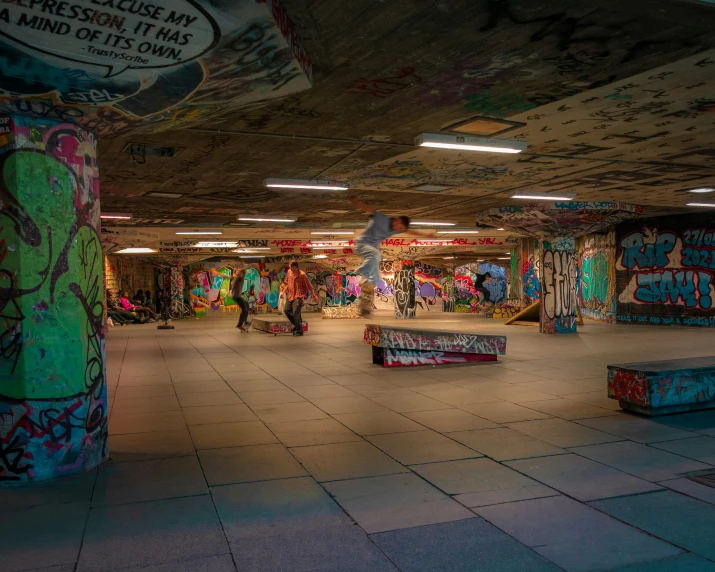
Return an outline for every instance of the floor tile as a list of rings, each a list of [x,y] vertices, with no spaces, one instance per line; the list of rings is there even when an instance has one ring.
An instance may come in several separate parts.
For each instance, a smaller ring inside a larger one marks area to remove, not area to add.
[[[178,383],[174,383],[174,387],[177,395],[181,395],[191,393],[199,393],[221,391],[231,391],[229,386],[224,380],[218,380],[216,381],[186,382]]]
[[[115,396],[118,399],[133,399],[151,397],[174,396],[175,394],[174,387],[170,384],[164,385],[153,385],[131,386],[123,386],[117,388]]]
[[[667,480],[659,482],[660,485],[693,498],[715,505],[715,488],[707,486],[686,478],[677,478],[679,479]]]
[[[202,372],[198,373],[194,372],[171,372],[171,379],[173,383],[206,383],[212,381],[222,381],[221,375],[215,371],[208,372]]]
[[[109,424],[109,435],[123,435],[135,433],[144,433],[158,431],[176,431],[185,428],[185,423],[181,411],[145,412],[127,412],[123,411],[117,414],[112,414]]]
[[[286,386],[277,380],[271,378],[269,379],[253,380],[231,381],[227,382],[228,387],[237,393],[264,391],[276,391],[285,390]]]
[[[306,400],[290,389],[285,388],[281,390],[240,392],[239,396],[244,402],[250,406],[302,402]]]
[[[78,572],[91,572],[150,565],[183,559],[194,559],[200,556],[210,556],[229,553],[228,546],[210,496],[181,498],[96,508],[91,511],[79,559]]]
[[[189,429],[196,450],[270,444],[279,442],[272,432],[260,421],[252,421],[212,424],[193,425]]]
[[[280,381],[286,387],[294,388],[314,386],[325,385],[337,385],[336,383],[324,377],[316,375],[314,376],[304,376],[292,378],[285,378]]]
[[[643,480],[593,461],[571,454],[529,459],[507,461],[506,465],[548,486],[575,498],[581,501],[585,501],[643,493],[660,489],[658,485]]]
[[[267,423],[321,419],[329,417],[328,414],[311,403],[304,402],[297,403],[262,405],[252,407],[253,412],[263,421]]]
[[[715,545],[712,541],[712,530],[715,519],[715,506],[685,496],[671,491],[666,491],[645,495],[638,495],[621,499],[609,499],[591,503],[594,507],[623,521],[705,558],[715,560]]]
[[[27,570],[29,566],[40,568],[76,562],[79,553],[90,504],[86,502],[70,502],[63,504],[50,504],[29,508],[25,507],[11,510],[3,509],[0,521],[0,551],[3,572],[12,572]]]
[[[369,443],[363,441],[293,448],[290,450],[310,474],[319,482],[400,473],[408,471],[403,466],[396,462]]]
[[[521,571],[558,572],[559,568],[479,517],[462,520],[374,534],[370,538],[403,572],[513,572]]]
[[[224,554],[215,556],[201,557],[190,560],[173,561],[162,564],[153,565],[146,567],[142,566],[138,567],[123,568],[121,572],[236,572],[236,569],[233,558],[230,554]]]
[[[637,443],[625,441],[623,442],[611,443],[573,448],[571,452],[652,482],[675,478],[681,474],[705,470],[714,468],[712,466]]]
[[[214,405],[224,405],[238,403],[242,402],[234,391],[229,390],[225,391],[217,391],[202,393],[182,393],[177,396],[182,407],[190,407]]]
[[[488,396],[507,401],[511,403],[523,404],[535,401],[542,401],[552,399],[557,399],[557,396],[550,394],[526,388],[522,386],[516,386],[512,387],[499,389],[486,389],[482,392]]]
[[[455,407],[477,403],[488,403],[500,400],[499,398],[482,392],[472,391],[468,389],[451,386],[447,389],[434,391],[419,391],[420,394],[430,398]]]
[[[552,455],[565,454],[567,451],[508,428],[496,428],[450,433],[449,437],[493,459],[500,461]]]
[[[249,381],[270,380],[274,380],[274,378],[268,373],[255,366],[251,368],[243,371],[233,372],[224,372],[219,375],[227,382]]]
[[[478,457],[480,454],[436,432],[429,430],[367,436],[366,439],[402,464],[409,465]]]
[[[593,391],[575,394],[569,394],[569,399],[602,408],[617,411],[622,411],[617,400],[608,398],[604,390],[600,390],[598,391]]]
[[[354,397],[358,394],[345,387],[332,383],[328,385],[315,385],[299,386],[294,388],[294,392],[306,399],[345,397]]]
[[[369,534],[373,533],[464,519],[474,517],[473,513],[445,495],[412,473],[326,483],[325,486],[328,491],[355,521]]]
[[[304,476],[306,473],[295,459],[282,444],[265,445],[202,450],[197,452],[207,480],[210,486]]]
[[[573,500],[559,496],[484,507],[473,509],[481,516],[507,533],[564,569],[571,571],[599,570],[676,555],[680,552],[677,548],[647,535]]]
[[[552,380],[545,380],[543,381],[535,381],[524,383],[520,387],[527,389],[549,394],[556,396],[566,396],[575,393],[584,393],[583,386],[562,381]],[[607,384],[607,380],[604,378],[600,380],[605,390]]]
[[[492,422],[458,409],[444,409],[442,410],[437,410],[413,412],[405,413],[405,416],[433,430],[444,433],[446,432],[465,431],[498,427],[498,425]]]
[[[97,469],[74,475],[68,477],[4,488],[0,489],[0,507],[4,510],[33,507],[42,505],[85,501],[90,502],[95,484]]]
[[[208,490],[201,468],[195,456],[120,463],[107,463],[99,468],[97,481],[92,500],[93,507],[207,494]]]
[[[416,411],[421,411],[441,409],[445,409],[445,404],[434,399],[425,396],[414,394],[416,395],[396,395],[379,397],[375,398],[375,401],[392,410],[400,413]]]
[[[693,412],[676,415],[670,415],[655,419],[653,421],[661,424],[696,432],[715,437],[715,410],[709,410],[707,411]]]
[[[715,465],[715,438],[706,436],[674,441],[656,443],[652,444],[653,447],[706,463],[711,465]]]
[[[110,436],[109,454],[111,459],[116,462],[157,459],[183,456],[195,454],[194,446],[187,428],[183,427],[172,431],[157,431],[151,432]]]
[[[332,415],[378,411],[385,411],[387,408],[373,400],[360,396],[352,397],[313,398],[310,401],[319,408]]]
[[[112,415],[118,415],[138,413],[150,413],[177,410],[180,410],[180,405],[175,395],[168,396],[147,397],[137,398],[115,398],[113,401]]]
[[[715,572],[715,563],[706,560],[694,554],[683,554],[671,557],[654,561],[620,567],[612,569],[608,572]]]
[[[171,385],[171,378],[168,372],[163,374],[147,375],[140,374],[132,376],[121,375],[119,381],[119,386],[122,387],[145,386],[152,385]]]
[[[268,427],[286,447],[293,447],[336,443],[362,440],[361,437],[334,419],[319,419],[317,420],[310,420],[274,423],[269,423]]]
[[[475,415],[491,421],[495,423],[505,423],[547,418],[549,415],[533,410],[521,405],[501,401],[497,402],[465,405],[459,407],[459,408]]]
[[[697,434],[653,422],[653,421],[628,414],[623,414],[604,418],[579,420],[578,424],[640,443],[650,443],[697,437]]]
[[[193,407],[187,407],[182,412],[188,426],[196,425],[250,421],[257,420],[256,415],[244,404],[231,404],[227,405],[216,405]]]
[[[509,427],[515,430],[546,442],[558,447],[575,447],[622,440],[622,438],[595,430],[561,419],[538,420],[510,423]]]
[[[368,412],[334,415],[335,419],[359,435],[369,435],[421,430],[424,430],[423,426],[415,422],[400,414],[390,411],[376,411],[372,412]]]
[[[529,402],[523,405],[529,408],[549,415],[555,417],[567,420],[578,420],[599,417],[615,416],[622,415],[621,412],[610,409],[606,409],[583,403],[566,398],[551,400]]]

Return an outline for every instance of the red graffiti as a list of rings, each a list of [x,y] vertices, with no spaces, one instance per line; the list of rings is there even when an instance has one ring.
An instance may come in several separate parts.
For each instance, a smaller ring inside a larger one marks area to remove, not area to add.
[[[609,397],[640,405],[646,406],[650,406],[650,396],[647,385],[647,381],[642,372],[636,372],[620,369],[609,371],[608,388],[608,395]]]
[[[409,66],[405,66],[401,68],[399,75],[372,79],[364,78],[357,78],[351,81],[350,86],[345,93],[368,94],[374,97],[386,97],[394,93],[405,89],[413,84],[421,82],[422,78],[414,73],[415,69]]]

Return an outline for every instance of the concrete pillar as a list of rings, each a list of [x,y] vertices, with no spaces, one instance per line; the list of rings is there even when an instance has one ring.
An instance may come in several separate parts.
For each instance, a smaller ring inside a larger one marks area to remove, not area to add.
[[[103,315],[103,259],[99,236],[99,184],[95,138],[77,126],[50,120],[0,116],[0,485],[46,480],[92,469],[107,458],[107,404]]]
[[[396,318],[406,318],[408,319],[416,317],[415,280],[415,268],[413,262],[403,262],[395,269],[394,278],[395,308],[395,314]]]
[[[553,238],[542,241],[540,252],[541,296],[541,333],[557,334],[576,333],[577,309],[577,280],[578,274],[575,243],[574,238]]]

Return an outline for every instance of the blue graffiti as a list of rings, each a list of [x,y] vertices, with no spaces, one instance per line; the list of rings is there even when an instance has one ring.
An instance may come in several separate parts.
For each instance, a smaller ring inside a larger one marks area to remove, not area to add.
[[[669,263],[669,259],[668,255],[674,250],[677,241],[677,237],[675,233],[669,232],[656,233],[647,235],[641,232],[634,232],[627,235],[621,240],[620,245],[623,249],[622,266],[630,270],[637,268],[643,269],[656,267],[659,268],[665,268]],[[646,238],[656,240],[646,243]]]
[[[707,310],[712,307],[711,285],[713,281],[713,276],[707,272],[681,271],[677,272],[663,271],[664,272],[641,273],[636,276],[637,288],[633,296],[639,302],[651,304],[676,304],[681,299],[687,308],[697,308]]]

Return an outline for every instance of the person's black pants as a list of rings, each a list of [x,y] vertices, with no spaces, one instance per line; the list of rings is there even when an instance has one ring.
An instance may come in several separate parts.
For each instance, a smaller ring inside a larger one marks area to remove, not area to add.
[[[474,289],[478,292],[481,292],[484,296],[484,300],[488,302],[491,301],[490,293],[484,286]]]
[[[124,317],[116,311],[108,310],[107,314],[109,318],[110,318],[115,322],[122,325],[126,324],[131,323],[131,320],[129,320],[125,317]]]
[[[244,326],[246,322],[248,317],[249,309],[248,302],[243,297],[239,297],[236,301],[238,305],[241,309],[241,312],[239,317],[238,326],[240,327]]]
[[[292,301],[286,301],[284,312],[287,318],[301,335],[303,332],[301,312],[304,300],[300,298],[297,298]]]

